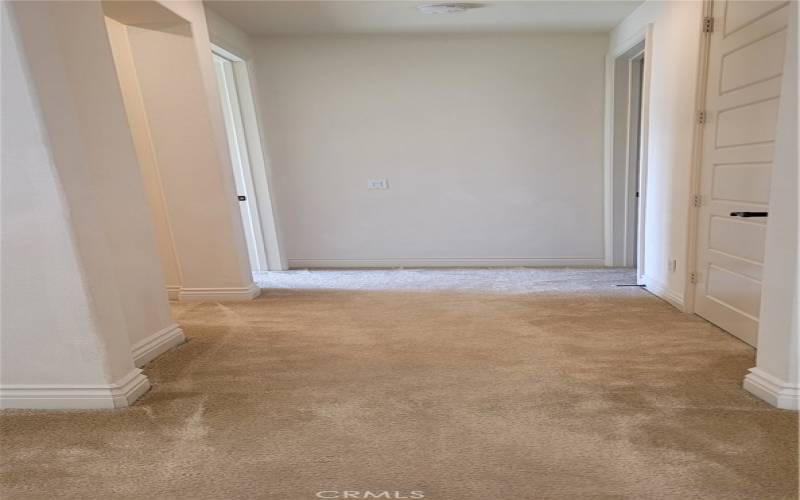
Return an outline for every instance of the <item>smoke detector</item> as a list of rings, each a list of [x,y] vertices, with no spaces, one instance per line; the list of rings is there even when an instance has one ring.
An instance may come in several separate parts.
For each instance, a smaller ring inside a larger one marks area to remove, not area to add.
[[[440,4],[426,4],[418,6],[418,10],[426,14],[449,14],[463,12],[465,11],[482,7],[482,5],[477,3],[442,3]]]

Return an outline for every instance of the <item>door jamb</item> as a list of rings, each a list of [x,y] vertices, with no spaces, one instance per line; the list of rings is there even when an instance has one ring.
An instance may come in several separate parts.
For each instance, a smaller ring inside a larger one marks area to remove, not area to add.
[[[613,250],[613,192],[614,148],[614,70],[616,59],[644,40],[645,45],[644,52],[644,63],[641,94],[642,106],[639,167],[640,171],[639,188],[640,196],[638,206],[639,213],[637,233],[637,284],[645,285],[644,267],[646,256],[645,234],[646,220],[647,172],[648,154],[650,85],[653,62],[653,24],[649,22],[646,26],[606,53],[606,71],[604,155],[604,186],[605,190],[604,205],[604,239],[605,255],[604,262],[607,267],[613,266],[614,259]]]
[[[686,264],[684,292],[684,303],[683,312],[694,313],[695,307],[696,286],[693,277],[697,271],[697,241],[700,209],[694,201],[700,193],[701,187],[701,175],[703,155],[703,147],[704,125],[695,120],[694,134],[690,172],[690,199],[686,201],[690,206],[687,221],[686,256]],[[699,51],[698,72],[695,108],[697,115],[705,111],[708,80],[711,33],[704,32],[702,36]],[[709,18],[713,16],[713,0],[703,0],[703,18]]]
[[[628,60],[629,72],[629,80],[633,76],[631,72],[633,59],[643,56],[642,81],[640,90],[640,107],[638,149],[638,184],[636,188],[639,193],[636,205],[633,209],[637,211],[636,246],[636,256],[637,284],[644,285],[645,253],[645,231],[647,184],[647,164],[649,113],[649,71],[647,49],[647,43],[645,40],[645,50]],[[628,260],[627,251],[632,234],[628,234],[628,225],[627,221],[631,216],[631,207],[627,206],[630,188],[626,188],[625,235],[624,253],[626,261]],[[631,175],[630,148],[626,147],[627,158],[626,163],[626,185]],[[629,112],[627,141],[630,141],[631,132],[631,121]]]
[[[259,213],[264,246],[266,250],[267,266],[270,271],[287,270],[288,266],[281,242],[275,199],[270,179],[269,162],[258,117],[258,112],[253,90],[255,86],[252,81],[253,70],[251,62],[245,57],[238,54],[236,50],[229,50],[224,43],[218,40],[212,40],[211,46],[212,52],[232,62],[236,84],[241,106],[241,111],[250,163],[251,175],[256,196],[256,203]]]

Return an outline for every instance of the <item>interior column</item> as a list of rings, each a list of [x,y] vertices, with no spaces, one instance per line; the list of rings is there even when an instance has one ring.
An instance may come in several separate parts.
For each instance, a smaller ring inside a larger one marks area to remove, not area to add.
[[[96,168],[117,166],[103,161],[103,153],[115,148],[124,166],[124,147],[117,148],[118,130],[107,112],[114,104],[95,93],[96,105],[82,114],[78,112],[88,95],[76,91],[74,78],[83,66],[69,67],[70,51],[83,42],[97,41],[90,22],[102,20],[90,11],[98,5],[82,2],[74,12],[50,10],[57,4],[33,3],[2,4],[2,114],[2,345],[0,406],[7,408],[111,408],[127,406],[148,389],[149,381],[133,363],[129,333],[133,324],[126,315],[125,294],[121,292],[114,242],[107,231],[103,199],[96,190]],[[94,120],[110,119],[106,124],[108,133],[97,138],[101,145],[86,142],[92,121],[87,114],[100,110]],[[73,30],[74,44],[63,42],[66,27]],[[91,93],[93,84],[88,82],[82,92]],[[153,311],[146,309],[139,312],[145,315]],[[93,75],[103,82],[103,74]]]
[[[792,3],[789,23],[776,138],[774,152],[765,255],[765,263],[759,325],[756,365],[745,378],[744,388],[778,408],[800,410],[800,334],[798,327],[800,268],[798,261],[798,156],[797,144],[798,134],[797,116],[798,110],[798,4]]]

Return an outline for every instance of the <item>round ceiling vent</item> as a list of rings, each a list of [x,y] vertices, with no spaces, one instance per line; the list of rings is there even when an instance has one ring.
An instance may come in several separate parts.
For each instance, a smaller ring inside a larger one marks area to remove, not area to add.
[[[442,3],[440,4],[426,4],[418,6],[418,10],[426,14],[447,14],[465,12],[465,11],[482,7],[482,5],[477,3]]]

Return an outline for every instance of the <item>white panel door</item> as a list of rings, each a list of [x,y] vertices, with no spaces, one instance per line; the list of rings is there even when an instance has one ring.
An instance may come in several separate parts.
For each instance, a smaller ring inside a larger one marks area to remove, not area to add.
[[[714,30],[711,34],[701,177],[701,202],[698,225],[696,313],[752,345],[756,345],[767,217],[761,216],[768,211],[770,174],[783,68],[788,10],[788,1],[715,1],[713,5]]]

